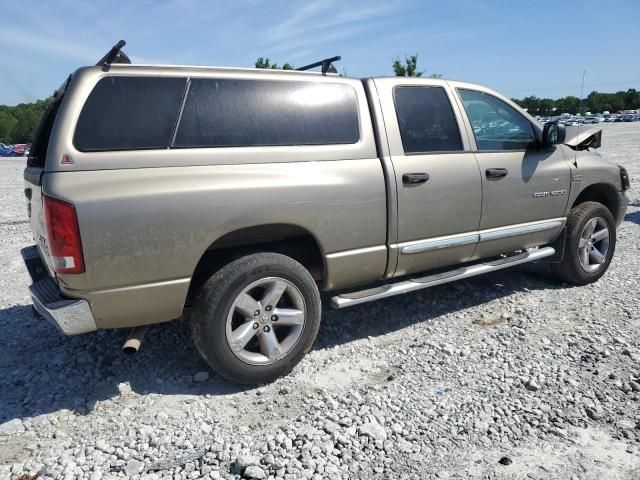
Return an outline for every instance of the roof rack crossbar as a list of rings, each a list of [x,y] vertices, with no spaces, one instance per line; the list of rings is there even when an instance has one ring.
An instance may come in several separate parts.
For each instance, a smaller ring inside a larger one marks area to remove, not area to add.
[[[120,40],[96,63],[96,66],[105,66],[114,63],[132,64],[129,58],[124,52],[120,51],[126,44],[125,40]]]
[[[302,67],[296,68],[297,71],[303,71],[318,67],[320,66],[321,68],[322,75],[326,75],[328,73],[337,73],[335,66],[331,63],[341,60],[341,56],[335,56],[333,57],[324,59],[319,61]]]

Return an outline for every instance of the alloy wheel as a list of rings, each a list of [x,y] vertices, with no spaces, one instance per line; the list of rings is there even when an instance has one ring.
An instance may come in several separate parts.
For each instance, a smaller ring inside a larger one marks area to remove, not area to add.
[[[253,365],[267,365],[275,362],[286,356],[297,344],[303,331],[306,315],[305,302],[300,290],[288,280],[277,277],[267,277],[253,282],[241,291],[234,301],[227,316],[226,329],[226,339],[231,350],[240,360]]]

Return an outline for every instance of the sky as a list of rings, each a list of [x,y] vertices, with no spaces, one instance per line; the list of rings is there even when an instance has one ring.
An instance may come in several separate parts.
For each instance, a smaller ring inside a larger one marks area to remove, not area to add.
[[[446,78],[481,83],[516,98],[532,95],[541,97],[580,96],[582,76],[586,69],[584,95],[593,90],[608,92],[640,87],[640,0],[559,0],[553,1],[443,0],[234,0],[139,0],[117,1],[95,0],[2,0],[2,25],[0,29],[0,104],[11,105],[48,97],[76,67],[94,64],[119,38],[128,41],[124,50],[135,63],[147,63],[252,67],[257,57],[267,57],[278,63],[289,62],[299,66],[339,54],[343,59],[336,65],[340,73],[356,77],[391,75],[393,59],[417,53],[419,69]]]

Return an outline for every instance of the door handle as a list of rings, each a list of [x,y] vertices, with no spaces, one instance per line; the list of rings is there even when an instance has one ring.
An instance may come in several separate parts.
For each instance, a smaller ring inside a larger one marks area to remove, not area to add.
[[[428,173],[405,173],[402,178],[403,180],[403,184],[408,185],[415,185],[424,183],[428,181],[430,177]]]
[[[490,168],[486,169],[486,177],[491,180],[505,178],[508,174],[508,170],[505,168]]]

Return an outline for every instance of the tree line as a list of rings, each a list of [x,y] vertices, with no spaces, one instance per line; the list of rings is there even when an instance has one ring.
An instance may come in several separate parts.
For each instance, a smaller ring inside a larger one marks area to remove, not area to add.
[[[535,96],[531,96],[520,99],[513,99],[521,108],[526,108],[529,113],[534,115],[547,116],[559,115],[563,113],[577,114],[578,113],[585,114],[586,112],[597,113],[608,111],[613,113],[622,110],[634,110],[640,108],[640,91],[633,89],[629,89],[626,91],[620,91],[613,93],[603,93],[595,91],[591,92],[587,97],[581,100],[575,96],[569,96],[557,99],[545,98],[539,98]]]
[[[49,102],[49,98],[44,100],[38,100],[32,103],[23,103],[12,107],[0,105],[0,143],[10,144],[25,143],[30,143],[35,135],[36,130]]]
[[[517,104],[526,109],[533,115],[549,116],[565,113],[574,114],[578,113],[612,111],[640,108],[640,91],[631,89],[614,93],[602,93],[594,91],[581,101],[578,97],[571,96],[555,99],[531,96],[520,99],[513,99]],[[10,144],[31,142],[50,99],[28,103],[23,103],[12,107],[0,105],[0,143]],[[393,60],[392,67],[395,76],[441,78],[440,74],[434,73],[426,75],[424,70],[418,70],[418,55],[410,55],[402,59],[398,57]],[[255,63],[255,68],[293,70],[295,65],[286,62],[280,66],[276,63],[270,61],[269,57],[259,57]]]

